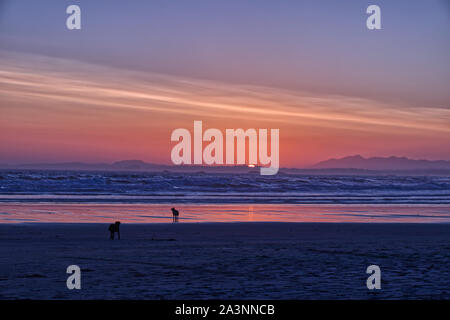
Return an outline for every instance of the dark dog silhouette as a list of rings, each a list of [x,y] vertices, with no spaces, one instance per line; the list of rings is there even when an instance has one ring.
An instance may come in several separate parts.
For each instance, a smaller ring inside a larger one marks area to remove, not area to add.
[[[179,211],[174,208],[171,208],[171,209],[173,216],[173,222],[178,222]]]
[[[120,223],[121,222],[117,221],[113,224],[110,224],[109,228],[110,234],[110,239],[113,240],[114,240],[115,233],[117,232],[118,236],[118,240],[120,240]]]

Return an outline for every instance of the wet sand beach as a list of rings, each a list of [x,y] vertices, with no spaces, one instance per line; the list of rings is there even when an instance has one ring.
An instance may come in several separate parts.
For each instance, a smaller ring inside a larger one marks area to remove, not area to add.
[[[450,299],[450,224],[394,223],[291,223],[269,222],[235,222],[231,223],[176,223],[135,224],[125,223],[121,226],[122,241],[109,240],[108,223],[26,223],[0,224],[0,299],[264,299]],[[371,291],[366,288],[366,267],[373,264],[380,265],[382,290]],[[68,290],[66,286],[66,267],[73,264],[80,265],[82,290]]]

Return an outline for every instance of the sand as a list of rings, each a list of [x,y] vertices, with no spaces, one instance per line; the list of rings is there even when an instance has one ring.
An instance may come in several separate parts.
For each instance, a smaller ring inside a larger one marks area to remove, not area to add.
[[[430,204],[304,204],[177,204],[176,207],[180,212],[179,222],[293,222],[380,223],[450,223],[450,206],[446,204],[442,205]],[[45,202],[31,203],[11,203],[0,203],[0,224],[29,222],[66,223],[109,223],[116,220],[128,223],[167,223],[172,221],[171,204],[103,203],[49,203]]]
[[[414,224],[306,223],[245,222],[236,223],[122,224],[122,240],[110,241],[106,224],[48,223],[0,224],[0,299],[305,299],[450,299],[450,224]],[[372,264],[380,265],[382,276],[382,290],[371,291],[366,288],[366,267]],[[81,266],[81,290],[68,290],[66,286],[66,267],[73,264]]]

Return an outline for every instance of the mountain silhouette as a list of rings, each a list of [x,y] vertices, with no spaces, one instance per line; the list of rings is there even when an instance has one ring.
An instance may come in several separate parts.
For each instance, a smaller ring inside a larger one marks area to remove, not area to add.
[[[393,173],[395,171],[407,173],[424,174],[450,174],[450,161],[442,160],[416,160],[403,157],[379,157],[365,158],[360,155],[354,155],[342,158],[325,160],[307,168],[280,168],[282,173],[301,174],[372,174],[379,172]],[[219,173],[259,173],[259,167],[250,168],[246,166],[219,166],[197,165],[172,165],[148,163],[141,160],[122,160],[111,163],[92,163],[76,162],[54,163],[34,163],[15,165],[0,164],[0,168],[5,169],[57,170],[77,170],[100,171],[136,171],[159,172],[170,172]]]
[[[450,161],[440,160],[416,160],[403,157],[398,157],[394,156],[388,157],[377,157],[365,158],[360,155],[355,155],[337,159],[333,158],[325,161],[320,162],[310,167],[312,169],[353,169],[376,170],[450,170]]]

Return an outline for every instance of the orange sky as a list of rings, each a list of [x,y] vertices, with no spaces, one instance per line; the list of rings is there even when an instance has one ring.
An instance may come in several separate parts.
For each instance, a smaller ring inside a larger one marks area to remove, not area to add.
[[[170,163],[170,150],[176,144],[170,141],[171,132],[177,128],[186,128],[193,131],[193,120],[202,120],[204,128],[218,128],[224,132],[226,128],[280,128],[280,167],[302,167],[328,158],[359,154],[366,156],[407,156],[412,158],[449,159],[450,110],[444,108],[414,107],[398,101],[379,101],[354,97],[292,91],[268,87],[240,85],[144,72],[131,71],[68,60],[32,55],[3,53],[0,62],[0,163],[60,162],[65,161],[108,162],[126,159],[137,159],[157,163]]]

